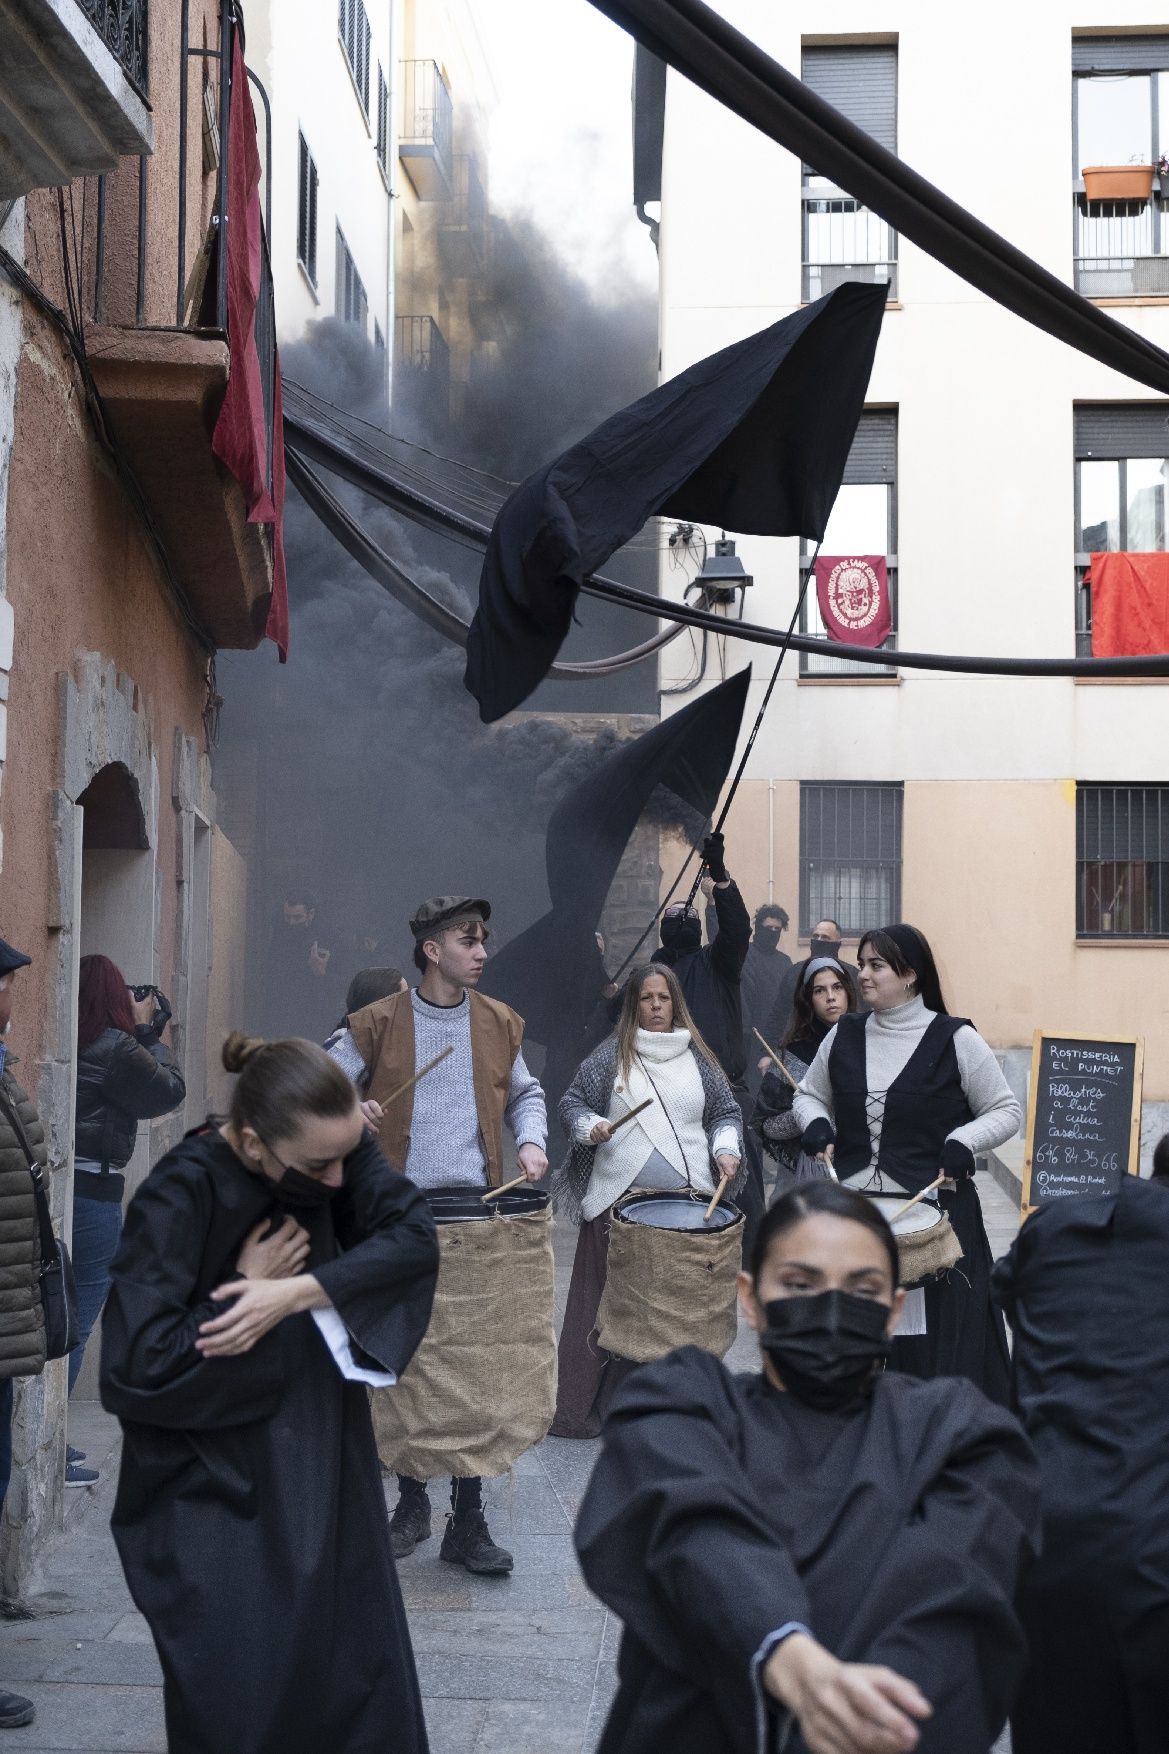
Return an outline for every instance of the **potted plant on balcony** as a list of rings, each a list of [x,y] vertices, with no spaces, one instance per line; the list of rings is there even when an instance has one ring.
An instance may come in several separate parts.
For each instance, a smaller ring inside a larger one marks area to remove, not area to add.
[[[1090,202],[1110,200],[1145,202],[1151,197],[1155,167],[1152,163],[1133,163],[1125,165],[1083,167],[1081,173],[1084,183],[1086,200]]]

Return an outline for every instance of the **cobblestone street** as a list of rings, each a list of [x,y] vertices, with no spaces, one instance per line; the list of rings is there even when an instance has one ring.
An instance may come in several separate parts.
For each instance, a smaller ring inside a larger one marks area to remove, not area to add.
[[[516,1554],[515,1574],[508,1580],[478,1579],[439,1561],[437,1534],[400,1566],[433,1754],[588,1754],[601,1732],[614,1684],[619,1625],[590,1595],[576,1566],[571,1537],[573,1521],[597,1446],[549,1438],[487,1491],[491,1532]],[[116,1478],[117,1426],[92,1402],[72,1408],[70,1437],[103,1472],[99,1487],[70,1493],[68,1526],[29,1605],[38,1617],[0,1625],[0,1683],[34,1698],[38,1719],[29,1729],[6,1732],[3,1748],[30,1754],[156,1754],[165,1749],[160,1673],[146,1626],[130,1601],[108,1528]],[[993,1248],[1001,1254],[1015,1233],[1011,1202],[986,1175],[979,1187]],[[574,1233],[557,1226],[557,1281],[561,1299],[567,1290]],[[749,1369],[757,1355],[751,1336],[741,1331],[728,1362]],[[430,1493],[437,1513],[446,1493],[437,1482]]]

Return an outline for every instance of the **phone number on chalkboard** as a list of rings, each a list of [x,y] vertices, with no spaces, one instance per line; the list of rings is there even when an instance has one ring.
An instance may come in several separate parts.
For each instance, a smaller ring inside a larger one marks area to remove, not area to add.
[[[1113,1151],[1100,1154],[1073,1146],[1058,1147],[1051,1144],[1043,1144],[1036,1150],[1034,1160],[1036,1167],[1045,1166],[1054,1167],[1073,1166],[1088,1170],[1099,1170],[1105,1173],[1116,1172],[1120,1167],[1119,1153]]]

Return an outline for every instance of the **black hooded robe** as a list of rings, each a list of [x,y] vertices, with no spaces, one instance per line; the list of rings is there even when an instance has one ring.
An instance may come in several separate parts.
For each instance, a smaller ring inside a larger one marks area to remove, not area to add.
[[[245,1235],[266,1215],[281,1216],[276,1185],[248,1172],[216,1130],[190,1135],[157,1164],[129,1206],[103,1322],[101,1401],[123,1424],[124,1446],[112,1528],[131,1593],[150,1626],[163,1668],[168,1745],[172,1754],[425,1754],[427,1742],[406,1619],[389,1544],[387,1515],[365,1387],[343,1377],[310,1313],[286,1318],[242,1356],[205,1360],[193,1347],[199,1325],[228,1306],[209,1301],[210,1290],[230,1279]],[[312,1238],[309,1264],[344,1323],[359,1361],[401,1374],[426,1330],[437,1272],[438,1248],[428,1208],[411,1181],[391,1170],[368,1134],[344,1163],[344,1186],[326,1206],[293,1212]]]
[[[886,1664],[918,1684],[935,1709],[923,1726],[917,1754],[986,1754],[1002,1726],[1024,1664],[1024,1645],[1013,1602],[1018,1573],[1039,1523],[1034,1456],[1015,1419],[964,1381],[921,1382],[888,1373],[840,1414],[812,1410],[757,1376],[733,1376],[713,1357],[688,1347],[634,1373],[615,1400],[577,1523],[576,1544],[587,1583],[624,1623],[617,1692],[599,1754],[739,1754],[806,1754],[804,1742],[781,1709],[765,1699],[752,1680],[753,1658],[769,1634],[798,1621],[840,1659]]]
[[[1169,1747],[1169,1187],[1125,1175],[1114,1194],[1063,1198],[1042,1206],[1025,1224],[1008,1255],[994,1268],[993,1287],[1014,1329],[1013,1399],[1038,1455],[1042,1483],[1043,1551],[1019,1598],[1032,1658],[1012,1721],[1014,1754],[1165,1754]]]

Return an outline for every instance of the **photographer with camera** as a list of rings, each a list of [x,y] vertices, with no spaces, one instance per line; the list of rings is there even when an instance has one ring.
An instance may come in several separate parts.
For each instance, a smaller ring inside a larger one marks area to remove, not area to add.
[[[163,994],[154,986],[129,987],[116,965],[105,955],[81,957],[78,1006],[78,1045],[73,1222],[73,1256],[81,1340],[69,1358],[69,1388],[72,1392],[83,1362],[87,1340],[99,1316],[109,1288],[109,1270],[120,1239],[125,1168],[135,1149],[138,1122],[172,1112],[185,1100],[185,1084],[171,1051],[160,1040],[172,1012]],[[98,1472],[85,1466],[83,1453],[70,1449],[67,1454],[66,1485],[94,1485]]]

